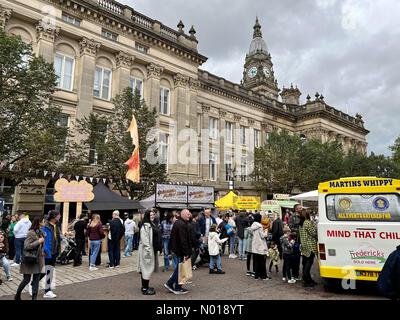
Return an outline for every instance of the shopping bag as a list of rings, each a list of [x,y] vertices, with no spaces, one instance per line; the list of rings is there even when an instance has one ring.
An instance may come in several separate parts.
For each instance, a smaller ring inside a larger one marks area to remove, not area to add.
[[[180,285],[184,285],[185,284],[190,280],[192,279],[192,270],[191,259],[188,259],[184,261],[180,263],[179,262],[178,271],[178,282]]]

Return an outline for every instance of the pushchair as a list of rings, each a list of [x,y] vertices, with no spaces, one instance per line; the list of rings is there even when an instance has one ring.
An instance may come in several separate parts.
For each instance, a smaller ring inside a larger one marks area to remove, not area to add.
[[[204,244],[202,244],[199,249],[199,255],[194,265],[194,269],[196,269],[205,264],[209,264],[210,262],[210,258],[208,248],[208,246]]]
[[[68,264],[70,260],[74,260],[77,250],[77,246],[75,242],[72,238],[64,237],[62,237],[62,245],[63,249],[61,253],[56,260],[57,263],[62,264]]]

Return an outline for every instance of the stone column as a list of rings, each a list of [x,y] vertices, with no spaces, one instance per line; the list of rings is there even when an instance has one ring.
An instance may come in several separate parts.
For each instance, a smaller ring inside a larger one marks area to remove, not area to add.
[[[210,105],[204,104],[202,107],[202,122],[201,145],[201,156],[202,176],[203,180],[209,180],[209,155],[210,151],[209,142],[209,117]]]
[[[41,22],[36,26],[37,38],[38,54],[42,56],[47,62],[52,63],[54,62],[54,54],[55,52],[54,47],[54,43],[60,32],[60,28],[51,26],[52,25],[47,25]]]
[[[89,115],[93,108],[93,94],[94,80],[96,61],[96,56],[101,44],[91,39],[84,37],[80,42],[80,59],[77,69],[77,74],[80,75],[78,89],[79,87],[78,96],[77,119],[81,119]]]
[[[235,113],[234,118],[234,161],[232,165],[233,168],[236,168],[236,175],[240,175],[241,174],[240,170],[240,166],[242,155],[242,145],[240,139],[241,134],[240,129],[240,125],[241,115]]]
[[[267,121],[263,121],[261,124],[261,131],[260,136],[261,142],[261,146],[265,145],[268,136],[269,128],[268,123]]]
[[[150,63],[147,67],[147,78],[149,83],[148,87],[150,90],[149,99],[148,104],[149,108],[153,108],[157,110],[157,115],[159,114],[160,94],[160,78],[163,71],[163,67],[160,66],[153,63]]]
[[[123,91],[126,87],[130,87],[130,70],[134,57],[124,52],[121,51],[115,54],[116,60],[116,73],[115,77],[113,77],[115,80],[115,84],[114,88],[117,88],[117,93],[122,93]]]
[[[4,7],[0,5],[0,30],[5,30],[6,25],[11,16],[12,12],[12,10]]]
[[[219,125],[219,133],[220,131],[219,144],[219,173],[218,178],[219,176],[219,182],[223,184],[225,180],[225,156],[227,153],[227,147],[225,143],[226,134],[225,131],[226,115],[226,111],[220,109],[219,114],[220,118]]]
[[[198,105],[198,91],[200,87],[200,82],[190,77],[189,82],[189,106],[187,109],[187,120],[186,125],[191,129],[192,135],[191,143],[190,156],[191,161],[188,168],[188,175],[194,175],[200,177],[199,167],[198,163],[199,159],[198,140],[198,134],[202,128],[198,128],[197,103]]]
[[[174,91],[176,99],[176,113],[172,114],[173,118],[176,122],[177,136],[178,138],[176,142],[177,151],[178,153],[182,152],[182,155],[178,154],[176,168],[175,172],[181,175],[187,175],[189,170],[188,167],[188,158],[190,154],[190,148],[188,149],[184,148],[190,140],[190,138],[184,140],[183,131],[186,129],[189,122],[189,111],[190,105],[188,100],[189,96],[188,91],[189,77],[181,74],[177,74],[173,76],[174,82]],[[185,149],[189,152],[184,153]]]

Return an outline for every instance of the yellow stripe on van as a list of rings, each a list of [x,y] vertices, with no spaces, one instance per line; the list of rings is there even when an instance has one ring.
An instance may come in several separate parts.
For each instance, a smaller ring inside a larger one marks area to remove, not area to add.
[[[352,194],[385,193],[391,193],[400,191],[400,180],[398,179],[385,178],[369,177],[353,177],[349,178],[343,178],[336,180],[329,181],[320,183],[318,187],[318,192],[321,194]]]
[[[324,266],[320,266],[320,274],[322,278],[348,279],[360,280],[369,281],[377,281],[377,279],[381,270],[380,268],[365,268],[359,267],[361,268],[351,266],[347,267],[338,267]]]

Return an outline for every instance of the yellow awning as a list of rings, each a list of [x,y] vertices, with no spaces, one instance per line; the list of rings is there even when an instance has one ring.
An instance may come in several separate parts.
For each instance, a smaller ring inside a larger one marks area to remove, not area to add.
[[[233,192],[231,190],[228,194],[221,198],[215,201],[215,206],[220,210],[229,210],[233,208],[233,198],[238,196]]]

